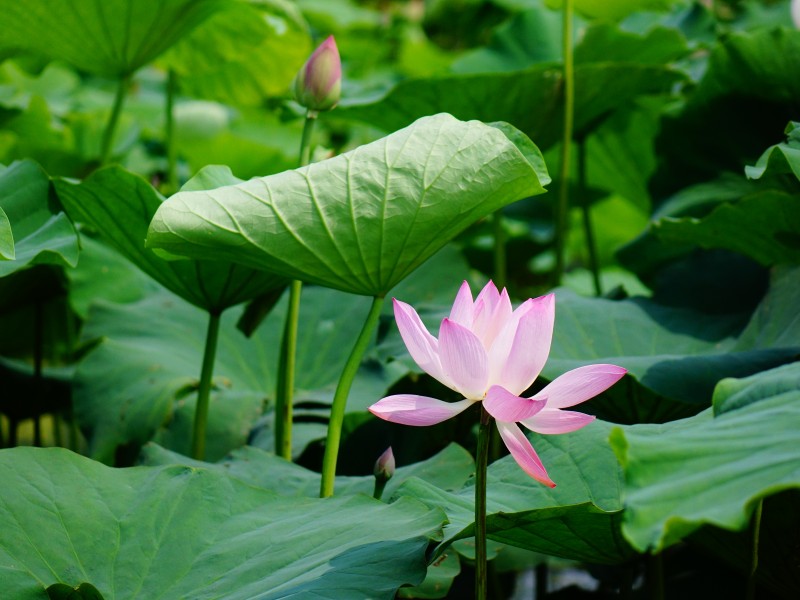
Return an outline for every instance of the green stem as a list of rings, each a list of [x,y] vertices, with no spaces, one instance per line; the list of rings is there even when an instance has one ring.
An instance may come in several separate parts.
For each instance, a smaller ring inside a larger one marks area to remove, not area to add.
[[[494,243],[494,275],[493,280],[498,289],[506,288],[507,272],[506,243],[503,222],[502,211],[499,210],[494,213],[492,218]]]
[[[759,559],[758,555],[759,549],[759,542],[761,522],[763,507],[763,499],[760,499],[757,505],[752,518],[752,533],[750,570],[748,577],[746,596],[746,600],[753,600],[756,596],[756,573],[758,566]]]
[[[476,549],[475,564],[475,596],[477,600],[487,600],[487,549],[486,526],[486,483],[492,419],[486,410],[481,405],[481,414],[476,455],[475,500],[475,545]]]
[[[376,478],[374,486],[373,494],[373,498],[377,500],[381,500],[384,491],[387,483],[389,479],[381,478]]]
[[[299,164],[301,167],[310,164],[311,140],[315,122],[316,122],[317,113],[314,111],[308,110],[305,118],[301,141],[299,160]]]
[[[379,319],[384,300],[382,296],[375,296],[368,314],[358,338],[346,362],[335,392],[328,428],[327,437],[323,461],[320,497],[331,497],[334,492],[336,466],[341,436],[341,432],[348,395],[364,354],[368,347]]]
[[[591,216],[587,190],[586,169],[586,152],[585,141],[581,141],[577,146],[578,154],[578,194],[581,204],[584,231],[589,259],[589,265],[592,276],[596,296],[602,296],[602,287],[600,279],[599,264],[593,227],[591,221]]]
[[[209,401],[220,323],[220,313],[210,312],[203,360],[202,364],[194,422],[191,453],[191,457],[197,460],[204,460],[206,435]]]
[[[275,427],[275,453],[290,461],[292,457],[292,434],[293,398],[296,362],[297,333],[298,329],[300,300],[302,289],[302,282],[298,280],[293,280],[290,285],[289,305],[281,341],[276,388]],[[310,159],[311,139],[316,119],[316,112],[308,110],[306,114],[300,146],[299,159],[299,167],[308,166]]]
[[[281,342],[276,397],[275,446],[275,453],[284,458],[291,461],[292,457],[292,435],[293,397],[296,361],[297,335],[298,329],[300,301],[302,289],[302,282],[298,280],[293,280],[290,285],[289,302],[284,330]]]
[[[567,233],[567,219],[569,207],[569,188],[570,156],[574,122],[574,86],[572,32],[573,0],[563,0],[562,34],[563,38],[563,71],[564,113],[563,130],[559,176],[560,187],[556,212],[555,227],[556,264],[554,274],[554,284],[559,285],[565,267],[565,253]]]
[[[120,77],[111,114],[108,121],[103,135],[101,153],[101,166],[105,166],[109,163],[113,149],[113,143],[116,130],[121,113],[130,80],[130,75]]]
[[[165,141],[167,161],[167,181],[170,194],[175,193],[179,187],[179,183],[177,167],[177,150],[175,142],[174,108],[174,104],[177,88],[177,75],[171,68],[168,72],[166,91],[166,108]]]

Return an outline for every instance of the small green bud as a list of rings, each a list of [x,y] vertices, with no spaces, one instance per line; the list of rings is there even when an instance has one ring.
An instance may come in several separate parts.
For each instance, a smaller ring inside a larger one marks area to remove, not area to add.
[[[391,446],[377,459],[374,467],[375,485],[373,496],[380,501],[387,482],[391,479],[395,471],[395,460]]]

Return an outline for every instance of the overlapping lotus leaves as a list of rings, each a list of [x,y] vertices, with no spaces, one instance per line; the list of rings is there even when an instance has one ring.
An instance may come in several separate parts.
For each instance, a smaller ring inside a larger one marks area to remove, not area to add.
[[[0,172],[0,269],[0,278],[35,264],[51,264],[74,267],[78,261],[79,250],[77,233],[67,216],[49,197],[50,181],[43,169],[33,161],[27,160],[14,163]]]
[[[204,192],[180,192],[166,201],[157,211],[148,233],[148,246],[199,258],[216,257],[353,293],[382,296],[469,225],[511,202],[543,192],[549,179],[537,148],[510,127],[498,128],[475,122],[461,122],[446,114],[423,118],[406,128],[351,152],[299,169]]]
[[[622,472],[607,439],[613,424],[597,421],[578,431],[560,436],[541,436],[533,434],[529,438],[558,485],[552,490],[534,481],[508,456],[490,465],[488,475],[487,535],[492,540],[556,556],[602,564],[623,563],[635,553],[619,532],[622,515]],[[473,536],[474,508],[474,488],[471,483],[456,493],[448,492],[420,479],[411,479],[395,493],[395,497],[412,496],[431,506],[441,507],[447,514],[449,522],[445,527],[444,538],[436,552],[440,555],[451,542]]]
[[[426,571],[425,551],[429,537],[438,534],[444,515],[408,498],[389,505],[361,495],[329,499],[285,498],[209,470],[180,466],[113,469],[62,449],[17,448],[0,451],[0,520],[4,525],[0,548],[0,571],[4,595],[15,600],[46,600],[45,588],[56,583],[94,585],[106,600],[146,597],[243,600],[306,597],[325,599],[369,597],[391,599],[400,585],[421,583]]]
[[[0,0],[0,12],[3,16],[3,35],[0,42],[0,58],[19,53],[32,53],[49,59],[64,61],[83,71],[108,76],[129,74],[151,61],[225,4],[219,0],[95,0],[84,2],[74,2],[70,0],[32,0],[21,3],[14,0]]]
[[[716,417],[710,409],[691,418],[662,425],[637,425],[612,432],[611,442],[623,465],[625,476],[625,507],[623,530],[626,537],[639,551],[658,550],[676,543],[705,523],[728,529],[741,530],[749,526],[751,515],[758,500],[787,489],[800,487],[800,392],[795,384],[800,374],[800,366],[796,363],[760,373],[738,383],[725,382],[715,397]]]
[[[204,261],[179,260],[166,261],[145,247],[144,242],[149,223],[164,198],[145,180],[116,165],[96,171],[81,183],[76,184],[63,179],[54,180],[56,191],[67,211],[74,220],[89,225],[121,253],[143,271],[173,292],[195,305],[210,311],[218,312],[267,291],[283,286],[285,282],[282,278],[265,272],[218,260],[213,256]]]

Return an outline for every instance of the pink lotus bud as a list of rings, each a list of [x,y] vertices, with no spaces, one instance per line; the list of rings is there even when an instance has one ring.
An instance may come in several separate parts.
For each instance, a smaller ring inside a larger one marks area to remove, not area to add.
[[[387,481],[394,475],[395,469],[395,460],[391,446],[390,445],[377,460],[374,467],[374,474],[376,478],[381,478]]]
[[[387,482],[391,479],[395,471],[395,460],[391,446],[377,459],[374,467],[375,485],[373,497],[380,500]]]
[[[294,81],[294,91],[296,100],[303,106],[312,111],[323,111],[330,110],[335,107],[341,97],[341,63],[338,49],[333,36],[329,36],[313,53],[298,73]]]

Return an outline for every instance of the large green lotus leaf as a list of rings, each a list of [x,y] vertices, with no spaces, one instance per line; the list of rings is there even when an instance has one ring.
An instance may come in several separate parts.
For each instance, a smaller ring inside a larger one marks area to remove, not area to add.
[[[267,98],[286,94],[292,80],[312,50],[306,24],[295,5],[285,0],[256,0],[247,2],[230,2],[170,49],[161,61],[178,75],[181,90],[188,95],[241,105],[259,105]]]
[[[701,525],[708,523],[727,529],[741,530],[749,526],[750,516],[758,500],[786,489],[800,487],[800,392],[796,386],[786,386],[786,379],[800,377],[800,365],[766,371],[749,378],[743,386],[727,384],[714,398],[718,413],[715,417],[710,409],[688,419],[658,426],[642,425],[614,431],[610,439],[625,471],[625,508],[623,530],[626,537],[639,550],[659,550],[678,542]],[[748,402],[727,402],[730,394],[749,395]],[[746,388],[755,387],[752,393]]]
[[[227,474],[256,487],[270,490],[285,496],[291,495],[317,497],[319,493],[320,474],[307,469],[264,450],[248,446],[236,450],[223,460],[214,464],[191,460],[154,444],[149,444],[143,448],[142,463],[152,466],[172,464],[199,466]],[[398,467],[384,490],[384,498],[389,498],[408,478],[417,477],[445,490],[459,490],[474,472],[474,461],[468,451],[453,443],[429,459],[406,466]],[[336,495],[351,495],[359,493],[373,495],[375,479],[371,474],[367,476],[336,476]]]
[[[212,256],[358,294],[383,296],[467,226],[507,204],[544,191],[543,185],[549,181],[540,153],[528,140],[508,139],[513,132],[475,122],[464,123],[444,114],[421,119],[403,130],[342,155],[295,170],[210,191],[178,193],[159,207],[149,230],[148,245],[200,258]]]
[[[652,224],[654,235],[667,244],[677,244],[679,248],[689,245],[705,248],[723,248],[754,259],[762,265],[793,264],[800,262],[800,194],[790,194],[776,190],[767,190],[742,199],[738,202],[722,204],[704,218],[662,219]]]
[[[487,495],[487,535],[491,540],[565,558],[603,564],[622,563],[635,553],[619,532],[622,515],[622,472],[607,439],[613,425],[598,420],[589,426],[574,433],[558,436],[532,435],[530,439],[557,486],[551,489],[541,485],[525,474],[510,456],[489,465]],[[474,487],[472,482],[456,493],[445,491],[418,479],[411,479],[395,493],[395,497],[412,496],[431,506],[441,507],[447,514],[449,522],[445,527],[444,539],[437,549],[439,555],[451,542],[474,536]]]
[[[14,163],[0,173],[0,252],[5,260],[0,260],[0,277],[4,277],[21,269],[37,264],[50,264],[73,267],[78,263],[79,248],[77,233],[66,214],[50,197],[50,180],[42,168],[33,161],[26,160]]]
[[[0,519],[4,525],[0,549],[0,572],[5,596],[19,600],[47,600],[47,585],[90,583],[108,600],[143,598],[241,599],[316,598],[334,600],[369,597],[391,599],[402,584],[418,584],[425,576],[427,538],[438,533],[444,515],[408,498],[389,505],[361,495],[330,499],[284,498],[213,471],[181,466],[113,469],[61,449],[20,448],[0,451],[0,472],[4,484],[0,490]]]
[[[151,219],[164,199],[147,181],[118,166],[112,166],[96,171],[79,185],[63,179],[54,180],[58,196],[73,219],[91,226],[122,254],[148,275],[189,302],[212,312],[218,312],[267,291],[284,285],[284,280],[271,274],[218,260],[194,261],[166,261],[144,246],[147,229]]]
[[[711,51],[706,72],[678,115],[664,117],[656,147],[660,156],[659,168],[650,187],[659,196],[666,196],[691,184],[711,180],[724,171],[741,172],[742,167],[755,161],[768,146],[776,142],[776,134],[800,113],[800,79],[794,76],[800,69],[800,32],[782,27],[745,33],[732,33],[721,40]]]
[[[381,97],[343,102],[336,115],[367,122],[388,131],[397,129],[424,115],[446,110],[461,119],[476,119],[484,121],[507,121],[527,134],[543,150],[560,140],[563,117],[563,85],[561,67],[552,63],[536,65],[527,69],[504,73],[458,74],[427,79],[410,79],[399,83]],[[668,67],[626,62],[595,62],[575,66],[575,130],[587,130],[602,117],[640,96],[668,92],[684,76]]]
[[[148,63],[184,36],[223,5],[219,0],[96,0],[75,3],[70,0],[32,0],[23,4],[10,0],[0,0],[0,12],[3,16],[3,35],[0,44],[0,58],[17,53],[32,53],[48,59],[65,61],[83,71],[109,76],[129,74]]]
[[[176,451],[186,449],[208,318],[207,314],[164,292],[124,305],[96,303],[82,332],[85,340],[101,339],[101,344],[81,361],[75,378],[74,399],[78,420],[87,432],[92,457],[111,463],[119,449],[129,447],[133,457],[140,445],[157,436]],[[286,306],[285,297],[251,338],[246,338],[235,326],[240,310],[227,311],[222,318],[210,409],[209,459],[217,459],[244,443],[264,400],[274,394],[274,374]],[[323,288],[309,287],[303,290],[298,341],[296,384],[298,402],[314,402],[326,409],[347,355],[340,349],[353,347],[357,333],[351,323],[364,321],[370,301]],[[361,410],[381,396],[394,379],[382,377],[382,371],[373,377],[364,372],[357,378],[351,404]]]

